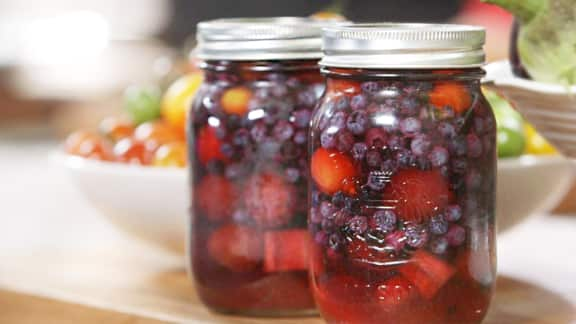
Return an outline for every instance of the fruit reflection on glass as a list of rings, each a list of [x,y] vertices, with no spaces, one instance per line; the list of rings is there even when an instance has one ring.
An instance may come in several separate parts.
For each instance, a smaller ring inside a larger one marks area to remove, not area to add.
[[[98,132],[91,133],[82,131],[71,134],[65,142],[64,150],[70,154],[92,159],[122,163],[161,167],[185,167],[187,163],[187,151],[185,137],[185,126],[189,107],[202,79],[202,73],[194,72],[179,78],[168,87],[164,94],[157,86],[132,86],[126,89],[124,96],[125,117],[109,117],[102,120],[98,127]]]

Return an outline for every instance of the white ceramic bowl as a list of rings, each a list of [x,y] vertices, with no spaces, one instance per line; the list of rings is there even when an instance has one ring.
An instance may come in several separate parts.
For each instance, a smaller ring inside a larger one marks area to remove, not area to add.
[[[535,128],[541,135],[567,156],[576,158],[576,86],[569,87],[539,82],[515,77],[512,72],[508,61],[500,61],[486,65],[487,76],[483,81],[484,85],[495,90],[512,102],[515,107]]]
[[[187,185],[187,172],[182,169],[154,168],[95,161],[61,154],[55,159],[67,169],[71,179],[90,202],[114,225],[132,235],[177,253],[182,253],[185,249],[186,233],[188,225],[187,216],[189,201],[189,191]],[[497,205],[497,216],[500,233],[521,222],[530,216],[547,211],[558,203],[572,183],[573,171],[572,163],[560,157],[539,157],[525,156],[521,158],[499,160],[498,166]]]

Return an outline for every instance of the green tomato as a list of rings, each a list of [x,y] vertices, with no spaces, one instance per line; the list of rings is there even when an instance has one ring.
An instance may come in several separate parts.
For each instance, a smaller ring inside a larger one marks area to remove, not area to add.
[[[129,86],[124,93],[124,107],[130,118],[137,125],[145,122],[154,120],[160,118],[161,106],[161,91],[158,87],[150,86]]]
[[[497,131],[497,149],[499,157],[513,157],[520,156],[524,151],[526,143],[525,137],[523,132],[519,132],[515,130],[508,128],[499,127]]]
[[[520,156],[524,150],[526,145],[525,130],[524,132],[525,123],[522,117],[507,101],[492,91],[483,90],[493,109],[496,120],[497,128],[497,148],[499,157],[511,157]]]

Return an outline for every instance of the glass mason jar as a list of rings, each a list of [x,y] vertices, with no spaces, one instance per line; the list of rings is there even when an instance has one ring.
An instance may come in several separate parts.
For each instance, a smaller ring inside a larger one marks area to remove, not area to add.
[[[324,32],[324,50],[326,55],[321,62],[327,81],[326,91],[312,117],[310,150],[311,164],[309,226],[313,239],[311,274],[314,296],[321,313],[329,323],[480,323],[490,303],[495,278],[495,120],[490,107],[481,92],[484,32],[481,28],[453,25],[382,24],[326,28]]]
[[[273,19],[222,19],[199,24],[197,54],[202,59],[205,79],[193,103],[190,130],[191,173],[192,183],[191,267],[201,301],[216,311],[259,315],[281,315],[308,312],[314,309],[307,273],[309,238],[307,226],[308,133],[311,112],[325,87],[318,63],[321,53],[320,26],[308,19],[277,18]]]

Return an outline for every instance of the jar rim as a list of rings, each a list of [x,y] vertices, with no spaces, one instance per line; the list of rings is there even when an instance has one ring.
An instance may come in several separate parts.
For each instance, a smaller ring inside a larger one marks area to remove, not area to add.
[[[316,20],[311,18],[301,17],[269,17],[267,18],[226,18],[200,22],[197,29],[197,44],[193,54],[203,60],[237,60],[241,61],[258,60],[312,59],[318,59],[322,58],[321,43],[322,27],[337,23]]]
[[[485,40],[485,31],[483,27],[468,25],[446,24],[408,23],[370,23],[366,24],[353,24],[337,26],[328,26],[323,29],[323,48],[324,56],[320,64],[326,66],[368,68],[402,68],[409,69],[432,68],[461,68],[478,67],[484,64],[485,57],[483,47]]]

